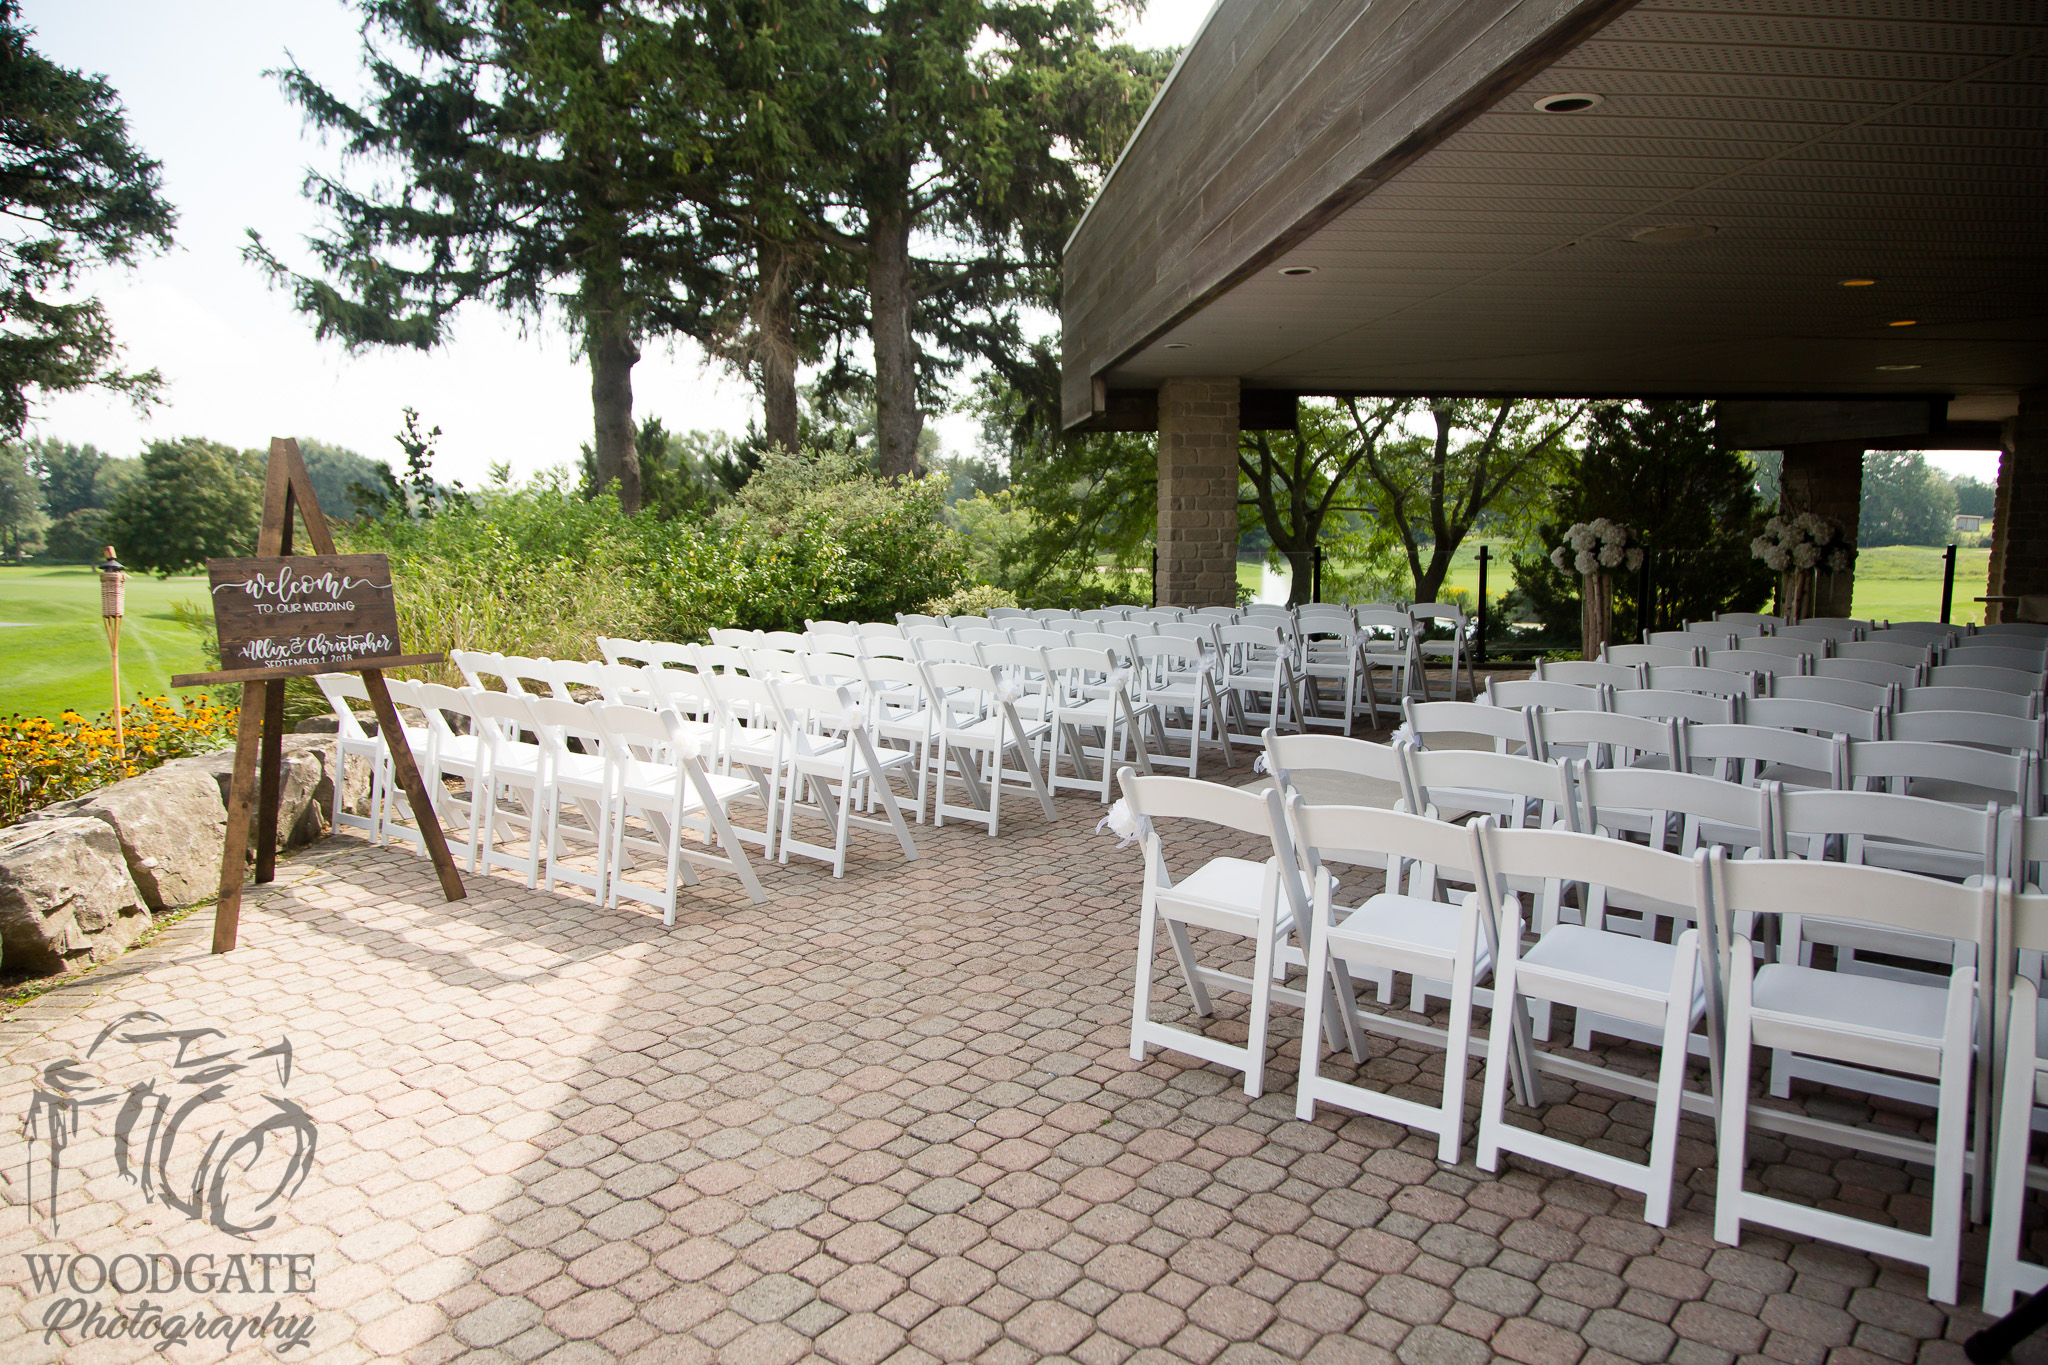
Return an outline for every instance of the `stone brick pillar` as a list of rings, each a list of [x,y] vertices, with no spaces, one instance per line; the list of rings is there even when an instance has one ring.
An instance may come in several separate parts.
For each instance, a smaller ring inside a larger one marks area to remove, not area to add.
[[[1157,601],[1164,606],[1235,605],[1236,593],[1238,458],[1240,430],[1240,387],[1237,378],[1178,378],[1165,381],[1159,392],[1157,578]]]
[[[1781,512],[1788,516],[1807,511],[1829,518],[1845,529],[1848,544],[1856,544],[1859,522],[1864,444],[1858,440],[1787,446],[1783,451]],[[1827,617],[1851,616],[1854,571],[1818,575],[1812,615]]]
[[[2005,437],[1998,478],[1988,592],[1992,595],[2048,596],[2048,387],[2023,392],[2017,414],[2005,423]],[[1989,603],[1987,621],[2024,619],[2017,603]]]

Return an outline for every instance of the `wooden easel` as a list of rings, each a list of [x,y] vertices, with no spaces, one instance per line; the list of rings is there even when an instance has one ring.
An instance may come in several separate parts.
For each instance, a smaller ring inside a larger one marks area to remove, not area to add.
[[[404,790],[447,900],[464,899],[466,892],[408,744],[382,673],[385,668],[440,662],[444,656],[434,653],[264,668],[238,668],[172,678],[174,687],[240,682],[242,697],[227,813],[227,827],[212,944],[214,954],[236,947],[252,803],[257,811],[256,883],[274,880],[280,800],[285,677],[346,670],[361,674],[397,779]],[[314,554],[338,553],[297,445],[292,438],[271,439],[257,557],[282,559],[293,554],[294,514],[303,519]],[[333,778],[340,785],[344,775],[338,769]]]

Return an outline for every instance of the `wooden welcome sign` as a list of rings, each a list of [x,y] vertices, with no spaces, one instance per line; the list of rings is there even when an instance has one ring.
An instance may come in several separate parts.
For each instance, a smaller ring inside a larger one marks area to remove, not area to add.
[[[358,672],[363,678],[394,773],[405,792],[447,900],[466,895],[386,687],[382,669],[440,662],[443,654],[402,654],[389,564],[383,555],[338,555],[295,440],[272,438],[256,557],[208,561],[222,670],[172,677],[174,687],[240,682],[243,687],[212,951],[227,952],[236,945],[252,805],[257,811],[256,882],[273,881],[279,813],[285,678],[341,671]],[[294,522],[302,519],[315,555],[293,555]]]

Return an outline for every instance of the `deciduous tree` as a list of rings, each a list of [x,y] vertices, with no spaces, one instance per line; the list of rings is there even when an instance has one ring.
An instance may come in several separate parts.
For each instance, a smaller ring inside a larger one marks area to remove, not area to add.
[[[107,515],[106,530],[121,559],[133,566],[165,577],[199,567],[206,559],[254,554],[259,525],[263,484],[267,460],[266,452],[233,448],[197,437],[153,442],[142,454],[140,477],[123,489]]]

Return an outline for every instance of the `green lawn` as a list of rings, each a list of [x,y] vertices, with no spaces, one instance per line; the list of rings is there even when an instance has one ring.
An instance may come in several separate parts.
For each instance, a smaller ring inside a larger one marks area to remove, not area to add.
[[[1885,620],[1934,620],[1939,619],[1944,552],[1940,547],[1892,546],[1862,550],[1859,557],[1852,611],[1856,617]],[[1984,604],[1973,600],[1984,593],[1988,572],[1988,548],[1960,548],[1951,617],[1957,623],[1981,623]],[[1445,583],[1448,590],[1462,590],[1470,599],[1478,589],[1478,540],[1461,545]],[[1496,600],[1512,586],[1508,545],[1489,541],[1493,548],[1487,584],[1489,597]],[[1259,565],[1239,561],[1239,581],[1256,591],[1262,582]]]
[[[54,716],[69,706],[90,715],[111,709],[108,650],[99,612],[99,587],[95,570],[86,566],[0,567],[0,644],[8,663],[0,672],[0,715],[16,712]],[[144,574],[129,575],[121,640],[122,683],[125,699],[165,693],[172,673],[202,670],[206,665],[197,637],[173,620],[172,603],[182,600],[205,601],[205,578],[188,577],[162,581]]]

